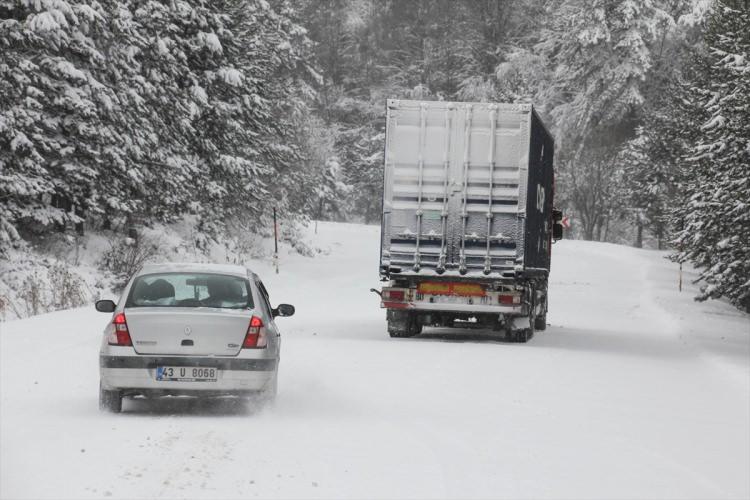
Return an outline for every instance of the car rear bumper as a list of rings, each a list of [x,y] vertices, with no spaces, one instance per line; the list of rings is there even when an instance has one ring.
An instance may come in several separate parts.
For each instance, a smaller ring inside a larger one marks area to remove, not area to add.
[[[263,390],[270,384],[276,372],[278,363],[276,359],[208,358],[198,358],[171,356],[124,356],[102,355],[100,359],[100,375],[102,388],[106,390],[121,390],[145,393],[211,395],[249,393]],[[161,381],[156,379],[156,366],[210,367],[219,369],[216,381]]]

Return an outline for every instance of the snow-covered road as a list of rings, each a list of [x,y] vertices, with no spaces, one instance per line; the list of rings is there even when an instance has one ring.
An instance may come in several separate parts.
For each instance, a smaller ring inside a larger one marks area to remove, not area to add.
[[[322,223],[312,242],[331,253],[313,259],[285,255],[279,276],[265,262],[254,265],[270,289],[272,302],[290,302],[298,308],[296,316],[277,320],[283,331],[280,393],[275,407],[259,411],[184,400],[167,402],[126,401],[123,415],[100,414],[97,407],[99,337],[108,318],[89,307],[0,324],[0,498],[251,498],[255,497],[422,498],[748,498],[750,494],[750,318],[722,303],[694,303],[691,289],[677,293],[677,268],[656,252],[604,244],[564,241],[554,246],[549,327],[526,345],[502,343],[482,334],[431,329],[414,339],[389,339],[377,298],[367,290],[377,286],[378,227]]]

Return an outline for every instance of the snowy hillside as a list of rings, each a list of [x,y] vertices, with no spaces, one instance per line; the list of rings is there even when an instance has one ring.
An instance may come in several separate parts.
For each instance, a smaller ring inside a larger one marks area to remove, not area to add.
[[[308,234],[314,245],[331,251],[314,259],[285,254],[278,276],[266,262],[253,265],[268,286],[273,303],[294,303],[298,314],[278,320],[283,339],[279,397],[274,407],[261,410],[182,399],[168,402],[126,401],[123,415],[102,414],[97,409],[99,339],[108,317],[89,307],[0,324],[0,498],[460,498],[748,498],[750,486],[750,317],[721,302],[695,303],[693,288],[677,293],[677,268],[659,253],[599,243],[564,241],[554,246],[549,326],[526,345],[500,342],[485,333],[432,329],[413,339],[389,339],[378,298],[367,290],[376,287],[379,227],[321,223],[318,235]]]
[[[120,275],[128,276],[144,262],[241,262],[250,257],[272,259],[274,239],[249,231],[222,236],[221,243],[207,239],[198,231],[198,218],[187,216],[172,224],[157,224],[140,228],[139,243],[114,231],[91,231],[83,236],[76,237],[60,234],[51,234],[36,245],[23,245],[17,249],[8,249],[7,259],[0,259],[0,321],[18,319],[46,312],[76,307],[110,295],[117,285],[126,281]],[[310,255],[321,252],[320,248],[307,246],[295,223],[280,222],[280,254],[299,253]]]

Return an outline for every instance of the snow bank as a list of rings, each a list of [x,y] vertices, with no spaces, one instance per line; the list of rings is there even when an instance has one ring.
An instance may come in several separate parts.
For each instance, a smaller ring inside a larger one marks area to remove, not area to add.
[[[53,233],[34,247],[24,244],[19,248],[9,249],[7,260],[0,261],[0,322],[92,303],[105,296],[111,296],[123,279],[104,261],[108,256],[131,251],[132,242],[119,233],[108,231],[92,231],[81,237]],[[141,245],[154,247],[146,259],[153,261],[239,263],[268,262],[272,261],[273,241],[269,237],[239,232],[222,243],[207,241],[197,230],[197,220],[193,217],[185,217],[181,222],[170,225],[157,224],[150,228],[141,228]],[[285,253],[313,255],[325,251],[320,248],[312,248],[303,241],[304,237],[293,227],[280,223],[281,235],[280,252]],[[132,259],[132,255],[127,255],[124,260]]]

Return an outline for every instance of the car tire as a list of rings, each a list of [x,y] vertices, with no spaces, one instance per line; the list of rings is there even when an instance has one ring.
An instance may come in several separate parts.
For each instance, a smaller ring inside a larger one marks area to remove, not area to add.
[[[278,391],[278,370],[274,374],[272,379],[269,384],[264,390],[262,394],[262,398],[263,402],[267,404],[271,404],[275,401]]]
[[[278,390],[278,371],[277,371],[262,390],[242,397],[242,399],[250,408],[259,409],[267,405],[271,405],[275,402]]]
[[[99,410],[114,413],[120,413],[122,410],[122,396],[121,391],[115,390],[103,390],[100,383],[99,398]]]

